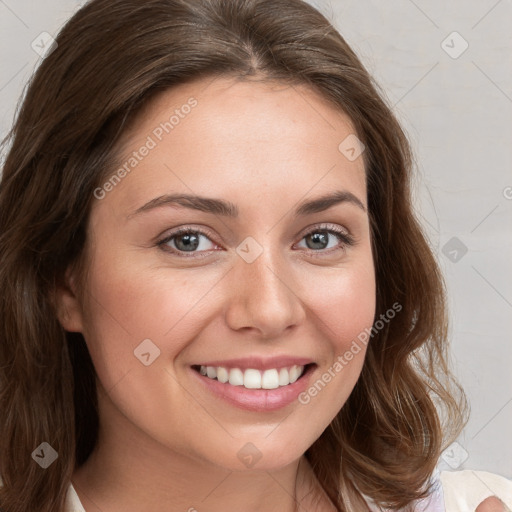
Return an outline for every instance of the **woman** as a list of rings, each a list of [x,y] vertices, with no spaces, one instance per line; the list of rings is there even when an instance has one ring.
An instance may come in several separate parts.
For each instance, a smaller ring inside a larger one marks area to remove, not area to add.
[[[323,16],[300,0],[94,0],[77,13],[58,35],[57,44],[35,74],[12,131],[0,189],[1,377],[0,507],[11,512],[45,511],[318,510],[459,510],[503,508],[510,497],[511,482],[494,474],[472,472],[487,490],[473,497],[465,474],[435,475],[439,455],[459,433],[465,421],[465,399],[446,366],[447,330],[442,277],[410,206],[411,159],[406,138],[357,57]]]

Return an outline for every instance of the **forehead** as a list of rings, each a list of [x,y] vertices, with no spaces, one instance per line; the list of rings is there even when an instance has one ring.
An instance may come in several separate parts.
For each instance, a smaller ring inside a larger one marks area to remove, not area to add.
[[[207,195],[220,195],[230,189],[270,198],[272,190],[279,192],[284,200],[286,196],[302,195],[314,187],[319,193],[335,188],[349,188],[364,201],[366,192],[363,158],[348,159],[340,149],[344,141],[356,135],[350,117],[305,85],[290,85],[274,82],[244,81],[223,77],[184,84],[161,92],[144,106],[133,121],[121,140],[118,164],[127,170],[126,175],[107,199],[122,203],[123,209],[128,209],[159,194],[177,191]]]

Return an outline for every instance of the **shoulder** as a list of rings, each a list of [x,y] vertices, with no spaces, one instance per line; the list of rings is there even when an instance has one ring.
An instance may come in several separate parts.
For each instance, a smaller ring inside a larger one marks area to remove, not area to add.
[[[508,508],[512,507],[512,480],[496,474],[483,471],[467,470],[461,471],[441,471],[438,478],[441,484],[446,512],[474,512],[481,503],[488,498],[494,496],[498,497]],[[492,508],[492,503],[488,500],[487,507],[483,510],[494,510],[499,511],[499,508]]]

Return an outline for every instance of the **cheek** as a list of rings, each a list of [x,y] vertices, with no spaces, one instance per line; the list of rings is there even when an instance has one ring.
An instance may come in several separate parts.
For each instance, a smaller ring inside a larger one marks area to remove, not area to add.
[[[207,421],[203,407],[199,401],[186,392],[177,377],[173,363],[186,347],[198,337],[209,318],[217,283],[221,280],[222,273],[209,272],[198,278],[194,275],[167,271],[163,269],[145,269],[130,267],[128,262],[116,262],[104,255],[104,260],[95,262],[88,282],[90,300],[87,305],[84,336],[101,386],[99,390],[103,396],[103,389],[111,400],[104,401],[104,414],[115,419],[118,410],[153,438],[170,446],[176,438],[181,447],[191,445],[198,428]],[[194,417],[196,427],[190,428]]]
[[[324,427],[334,418],[348,398],[360,375],[363,366],[367,345],[373,324],[376,304],[376,289],[373,268],[369,260],[349,268],[336,270],[331,276],[316,280],[316,286],[309,285],[309,302],[312,320],[317,330],[322,332],[326,347],[323,358],[309,387],[299,398],[299,402],[311,410],[311,414],[319,419],[319,425]]]
[[[137,356],[140,347],[150,347],[151,359],[159,353],[154,366],[163,366],[163,361],[172,362],[191,340],[198,336],[210,316],[214,297],[222,279],[222,271],[199,272],[195,271],[172,272],[161,268],[144,268],[136,265],[138,259],[119,258],[106,247],[104,251],[96,251],[102,258],[96,258],[91,269],[88,283],[89,297],[84,322],[86,329],[84,333],[97,372],[104,386],[114,385],[129,371],[138,370],[142,365]]]
[[[322,330],[332,349],[337,355],[344,352],[354,339],[367,328],[371,328],[374,319],[376,303],[376,288],[373,267],[361,261],[358,265],[354,265],[352,268],[338,269],[330,275],[326,275],[321,278],[311,278],[310,282],[305,284],[308,288],[308,303],[312,313],[312,321],[317,323],[318,329]]]

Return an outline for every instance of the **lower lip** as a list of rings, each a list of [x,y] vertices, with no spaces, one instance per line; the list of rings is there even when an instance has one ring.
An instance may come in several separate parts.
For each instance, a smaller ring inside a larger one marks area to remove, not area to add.
[[[292,384],[278,388],[269,390],[259,389],[248,389],[243,386],[233,386],[227,383],[222,383],[217,380],[202,375],[191,367],[192,372],[199,380],[210,392],[231,404],[246,410],[262,412],[263,411],[274,411],[285,407],[298,399],[298,397],[308,386],[315,365],[309,365],[305,370],[301,377]]]

